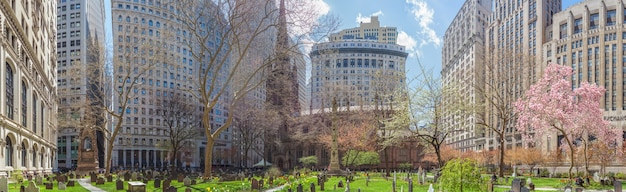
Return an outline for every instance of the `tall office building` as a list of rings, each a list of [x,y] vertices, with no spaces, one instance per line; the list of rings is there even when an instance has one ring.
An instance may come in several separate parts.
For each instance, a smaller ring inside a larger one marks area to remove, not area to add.
[[[312,60],[311,85],[311,109],[319,109],[330,108],[332,99],[336,97],[339,107],[374,105],[376,101],[387,101],[384,97],[396,90],[405,88],[405,64],[408,54],[403,46],[396,44],[397,32],[395,27],[380,27],[377,16],[373,16],[370,23],[361,23],[359,27],[343,30],[330,36],[330,41],[314,45],[310,54]]]
[[[93,127],[100,126],[104,127],[104,112],[90,105],[96,105],[101,99],[101,95],[95,95],[101,92],[94,89],[99,85],[98,80],[103,79],[96,76],[103,75],[104,61],[101,55],[105,53],[104,46],[105,41],[104,28],[105,13],[103,0],[58,0],[57,27],[57,49],[59,53],[57,59],[58,75],[57,79],[59,100],[59,136],[57,141],[58,145],[58,166],[62,169],[76,168],[78,164],[80,138],[80,134],[87,135],[88,130],[95,131],[94,148],[97,153],[98,168],[104,167],[104,137],[101,130],[97,131]]]
[[[0,54],[1,87],[0,92],[0,121],[4,124],[0,128],[0,143],[4,160],[0,162],[0,175],[9,176],[15,171],[31,173],[51,173],[56,160],[56,153],[57,123],[56,118],[57,100],[56,85],[57,55],[62,53],[56,51],[57,22],[54,18],[62,8],[57,6],[57,1],[1,1],[2,7],[0,14],[0,39],[1,43]]]
[[[485,77],[483,73],[485,60],[484,55],[485,36],[486,30],[489,24],[488,19],[491,12],[491,1],[471,0],[467,0],[463,5],[455,17],[446,31],[443,38],[442,58],[443,64],[441,74],[444,86],[455,86],[460,95],[465,96],[460,98],[455,96],[445,95],[443,98],[445,109],[453,111],[446,112],[443,121],[445,126],[453,130],[467,130],[462,132],[452,132],[447,138],[447,143],[462,151],[469,150],[482,150],[484,143],[475,143],[477,138],[484,138],[484,132],[476,123],[476,116],[483,115],[479,113],[469,114],[454,110],[454,106],[446,106],[462,98],[462,103],[475,104],[479,104],[482,100],[479,88],[473,87],[485,81]]]
[[[613,1],[584,1],[570,7],[559,13],[554,15],[552,24],[546,28],[547,42],[543,44],[544,51],[539,53],[544,59],[544,63],[557,63],[562,65],[571,66],[574,73],[571,77],[572,88],[578,88],[581,83],[586,81],[604,87],[606,91],[600,103],[600,107],[604,109],[604,119],[611,122],[613,126],[626,130],[626,117],[624,113],[626,109],[626,27],[626,1],[621,0]],[[557,137],[544,137],[544,148],[549,151],[556,150],[561,143]]]
[[[190,50],[198,48],[200,42],[195,42],[191,32],[177,19],[181,10],[176,6],[179,1],[161,0],[136,0],[132,1],[120,0],[112,0],[112,14],[114,58],[113,78],[115,82],[114,90],[125,90],[129,97],[114,95],[113,109],[126,113],[116,141],[112,156],[112,167],[131,169],[146,167],[165,167],[174,163],[176,159],[166,146],[170,138],[166,130],[167,126],[163,111],[163,105],[172,99],[186,101],[193,106],[189,112],[192,116],[184,122],[200,124],[203,107],[197,99],[187,91],[199,90],[195,81],[200,70],[207,70],[200,62],[194,62],[194,56]],[[187,145],[177,157],[179,164],[184,167],[203,167],[206,139],[201,133],[199,138],[187,141]],[[214,149],[213,160],[213,165],[228,165],[232,164],[231,156],[226,154],[232,147],[230,130],[226,130],[216,141]],[[211,119],[212,127],[220,127],[227,117],[230,110],[222,102],[231,96],[225,93],[211,113]],[[214,41],[206,42],[208,47],[215,48],[219,41],[228,41],[220,39],[216,36]],[[224,79],[219,71],[210,73]],[[210,19],[220,18],[202,18],[208,20],[201,23],[211,23]],[[200,125],[197,132],[204,133]],[[127,103],[126,108],[120,107],[122,103]],[[228,63],[223,70],[228,70]]]

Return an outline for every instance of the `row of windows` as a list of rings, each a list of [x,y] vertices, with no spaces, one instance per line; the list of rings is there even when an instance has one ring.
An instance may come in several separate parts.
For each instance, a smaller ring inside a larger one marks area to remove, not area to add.
[[[38,124],[37,122],[43,122],[43,105],[38,108],[38,98],[35,93],[28,95],[28,90],[29,86],[26,82],[22,81],[21,84],[21,103],[20,108],[21,114],[19,114],[21,118],[21,125],[25,127],[29,127],[29,124],[27,115],[30,110],[32,117],[30,127],[33,133],[37,134],[39,132],[43,137],[43,123]],[[12,68],[9,63],[6,63],[5,84],[6,93],[5,91],[6,116],[11,119],[15,119],[14,111],[16,111],[14,89],[14,73]],[[31,96],[30,101],[32,105],[31,109],[28,108],[29,96]]]
[[[70,22],[70,25],[69,23],[70,28],[79,28],[81,24],[80,25],[80,21],[76,21],[78,22]],[[67,23],[60,23],[62,24],[57,24],[57,29],[59,30],[68,28],[67,27]]]
[[[80,40],[70,40],[72,41],[68,41],[70,42],[70,46],[79,46],[81,45]],[[65,48],[67,44],[66,40],[61,42],[57,42],[57,48]]]
[[[73,30],[69,32],[70,34],[69,38],[70,37],[80,37],[81,33],[80,30]],[[61,32],[57,33],[57,39],[62,39],[67,37],[67,32]]]
[[[81,7],[80,3],[76,3],[78,4],[72,4],[69,6],[70,10],[79,10]],[[67,11],[67,7],[68,6],[65,5],[57,7],[57,12]]]
[[[70,53],[69,56],[80,56],[81,54],[81,50],[79,49],[75,49],[77,50],[70,50],[69,53]],[[58,51],[57,54],[57,58],[63,58],[68,56],[67,53],[69,51]]]
[[[588,24],[588,30],[592,30],[598,28],[600,24],[600,17],[599,13],[593,13],[595,14],[590,14]],[[617,22],[616,11],[614,8],[613,10],[609,10],[606,12],[605,25],[606,26],[615,26]],[[577,18],[574,20],[573,27],[573,34],[577,34],[583,32],[583,18]],[[568,23],[564,23],[559,26],[560,32],[560,39],[567,38],[568,36]],[[624,16],[623,23],[625,23],[626,25],[626,9],[624,9]]]
[[[70,19],[80,19],[81,15],[80,11],[75,13],[70,13],[69,16]],[[57,18],[57,22],[65,21],[67,18],[67,14],[62,14],[64,15],[58,15]]]

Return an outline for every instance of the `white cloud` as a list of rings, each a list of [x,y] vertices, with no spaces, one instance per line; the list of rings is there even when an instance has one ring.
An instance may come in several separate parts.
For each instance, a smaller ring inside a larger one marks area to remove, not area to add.
[[[417,43],[417,42],[414,38],[410,36],[404,31],[399,30],[398,35],[397,42],[400,46],[401,45],[405,46],[406,51],[408,52],[410,57],[419,56],[420,54],[419,50],[416,49]]]
[[[438,47],[441,43],[441,39],[437,35],[435,31],[429,26],[433,21],[434,10],[428,7],[428,4],[423,0],[406,0],[407,3],[411,5],[410,12],[414,15],[414,19],[418,22],[421,29],[420,33],[423,37],[421,40],[420,47],[429,44],[433,44]]]
[[[356,18],[356,22],[359,23],[367,23],[371,22],[371,16],[382,16],[385,14],[380,10],[374,13],[369,16],[364,16],[360,13],[358,13],[358,16]]]

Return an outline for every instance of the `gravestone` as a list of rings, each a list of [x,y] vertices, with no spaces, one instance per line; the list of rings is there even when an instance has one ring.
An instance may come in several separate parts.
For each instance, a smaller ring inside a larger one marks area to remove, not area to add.
[[[29,181],[29,185],[25,188],[25,192],[39,192],[40,190],[36,185],[35,183],[31,181],[30,183]],[[46,189],[48,189],[48,185],[46,183]],[[52,187],[52,183],[50,183],[51,185]],[[53,187],[49,188],[52,189],[52,188]]]
[[[186,187],[185,192],[192,192],[192,189],[191,188],[187,188]]]
[[[578,187],[578,188],[575,189],[576,192],[583,192],[583,188]]]
[[[572,192],[572,190],[571,186],[567,186],[563,189],[566,189],[563,191],[568,192]]]
[[[432,183],[431,183],[427,192],[434,192],[434,189]]]
[[[191,184],[191,179],[189,177],[185,177],[183,181],[184,185],[187,187],[189,187]]]
[[[299,186],[296,187],[296,191],[299,192],[303,192],[303,187],[301,183],[297,185]]]
[[[101,177],[98,177],[96,183],[96,185],[103,185],[105,183],[105,179]]]
[[[161,182],[161,180],[157,178],[156,180],[155,178],[154,184],[154,188],[160,188]]]
[[[350,180],[347,180],[346,183],[346,191],[350,191]]]
[[[132,182],[133,181],[138,181],[138,176],[139,176],[137,172],[133,172],[131,175]]]
[[[25,192],[26,191],[26,187],[22,185],[20,187],[20,192]]]
[[[68,176],[71,176],[69,177],[73,179],[77,176],[76,175],[72,173]]]
[[[270,186],[273,185],[273,181],[274,179],[271,175],[268,180],[268,182]]]
[[[118,178],[116,181],[116,190],[124,190],[124,182]]]
[[[113,179],[112,175],[108,175],[107,178],[107,182],[112,182],[113,180]]]
[[[621,181],[615,180],[614,182],[613,180],[614,190],[616,192],[621,192],[622,190],[622,185]]]
[[[412,179],[409,178],[408,181],[408,192],[413,192],[413,183]]]
[[[185,177],[183,174],[179,174],[177,178],[178,183],[179,182],[183,182],[183,181]]]
[[[45,184],[45,188],[48,189],[53,189],[53,183],[51,182],[46,182]]]
[[[598,172],[595,172],[593,176],[593,180],[596,182],[600,182],[600,178]]]
[[[511,189],[512,192],[521,192],[521,188],[523,185],[520,179],[518,178],[514,178],[512,182]]]
[[[344,187],[342,181],[343,180],[340,180],[337,185],[337,187],[341,188]]]
[[[124,181],[129,181],[131,179],[131,175],[130,172],[126,172],[124,175]]]
[[[165,192],[177,192],[177,188],[173,186],[170,186],[163,191]],[[168,181],[167,179],[166,181]]]
[[[1,177],[0,180],[0,191],[8,192],[8,179],[5,177]]]
[[[259,181],[253,178],[251,181],[251,189],[253,190],[255,189],[260,190],[259,185]]]
[[[315,188],[316,190],[314,183],[310,183],[310,192],[315,192]]]
[[[35,177],[36,184],[38,185],[42,185],[43,183],[43,178],[42,177],[38,175],[38,176]]]
[[[166,178],[163,182],[163,189],[169,189],[171,182],[171,180],[167,179]]]
[[[195,179],[192,179],[191,181],[191,185],[196,185],[197,183]]]
[[[67,182],[67,186],[75,186],[75,181],[73,180],[71,180]]]
[[[92,172],[91,174],[90,172],[90,182],[96,182],[97,180],[97,175],[96,174]]]
[[[59,182],[58,185],[58,190],[66,190],[66,184],[62,182]]]
[[[395,192],[396,192],[396,182],[394,179],[392,182],[392,191]]]

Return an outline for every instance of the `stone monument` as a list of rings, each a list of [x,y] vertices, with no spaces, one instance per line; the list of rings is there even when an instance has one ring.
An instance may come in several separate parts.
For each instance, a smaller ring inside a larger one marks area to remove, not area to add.
[[[77,174],[86,174],[92,172],[98,172],[98,153],[97,148],[94,144],[96,140],[96,135],[94,130],[88,129],[81,129],[78,144],[79,149],[78,150],[78,159],[77,166],[76,170]]]
[[[327,175],[336,176],[341,176],[346,175],[345,171],[341,170],[340,167],[339,163],[338,146],[338,133],[337,129],[338,119],[337,109],[338,109],[337,101],[335,97],[333,97],[332,104],[332,108],[331,135],[332,139],[331,140],[331,148],[330,152],[331,152],[329,168],[328,169]]]

